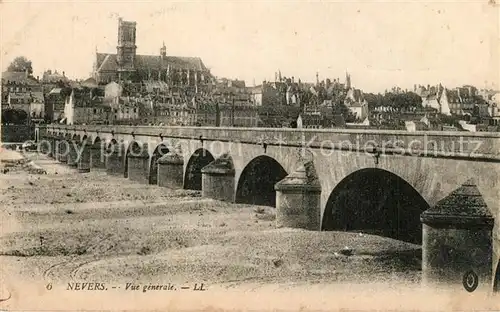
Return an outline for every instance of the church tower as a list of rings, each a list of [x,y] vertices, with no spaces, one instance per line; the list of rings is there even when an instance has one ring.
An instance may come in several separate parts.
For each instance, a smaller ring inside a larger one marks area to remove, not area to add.
[[[136,55],[136,22],[123,21],[122,18],[119,18],[118,35],[117,56],[117,60],[119,67],[118,71],[133,71],[135,68],[134,64]]]
[[[345,87],[346,89],[350,89],[351,87],[351,77],[349,73],[347,72],[346,71],[346,76]]]
[[[163,60],[166,56],[166,49],[165,42],[163,42],[163,44],[160,50],[160,55]]]

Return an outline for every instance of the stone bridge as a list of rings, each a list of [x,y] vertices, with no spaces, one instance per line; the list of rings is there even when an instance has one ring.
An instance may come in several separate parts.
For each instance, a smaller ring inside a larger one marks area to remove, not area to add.
[[[77,165],[71,156],[59,159],[84,171],[90,168],[101,168],[111,174],[117,174],[141,183],[156,184],[163,186],[202,190],[204,196],[240,203],[273,206],[277,205],[277,182],[287,179],[293,182],[301,179],[310,185],[297,193],[312,192],[311,199],[289,199],[300,207],[318,206],[317,222],[311,220],[309,229],[324,230],[372,231],[372,233],[420,244],[422,240],[421,213],[473,178],[495,221],[493,236],[492,276],[498,288],[500,251],[498,222],[500,197],[498,185],[500,170],[500,133],[443,132],[413,132],[376,130],[312,129],[189,127],[115,126],[91,125],[49,125],[35,129],[37,140],[53,145],[49,150],[56,154],[54,142],[69,142],[66,149],[73,150],[72,146],[88,146],[81,151]]]

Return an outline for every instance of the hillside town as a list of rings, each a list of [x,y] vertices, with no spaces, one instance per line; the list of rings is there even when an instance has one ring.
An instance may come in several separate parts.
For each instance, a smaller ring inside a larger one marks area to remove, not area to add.
[[[116,53],[101,53],[96,50],[92,76],[85,79],[69,79],[63,70],[47,69],[41,77],[34,77],[31,62],[24,57],[17,57],[2,75],[2,124],[15,124],[60,123],[71,125],[96,124],[110,124],[169,126],[260,127],[389,129],[413,131],[431,130],[456,131],[498,131],[500,92],[492,88],[467,85],[462,86],[426,85],[415,84],[413,90],[396,87],[378,94],[366,93],[355,87],[355,77],[346,72],[335,78],[322,77],[316,72],[316,82],[306,82],[297,77],[282,74],[281,70],[276,70],[273,81],[263,81],[259,85],[247,86],[243,80],[216,77],[199,57],[181,57],[168,55],[165,43],[160,46],[158,55],[136,55],[136,23],[119,18],[118,23],[117,48]]]

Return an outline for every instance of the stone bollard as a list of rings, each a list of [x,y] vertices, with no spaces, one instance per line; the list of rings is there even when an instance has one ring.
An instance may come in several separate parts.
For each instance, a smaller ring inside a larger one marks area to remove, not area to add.
[[[78,147],[79,147],[80,151],[77,168],[80,173],[85,173],[90,172],[90,142],[87,140],[82,141]]]
[[[90,151],[91,155],[90,162],[90,167],[93,169],[104,169],[106,168],[103,150],[104,146],[99,143],[95,143],[90,146]]]
[[[108,175],[117,176],[123,177],[124,171],[124,165],[122,157],[125,155],[124,147],[120,144],[112,144],[107,152],[106,157],[106,172]]]
[[[216,159],[201,170],[202,174],[202,196],[205,197],[223,201],[234,202],[234,196],[235,182],[234,184],[235,170],[231,157],[226,154]]]
[[[60,148],[59,143],[60,145],[60,139],[59,137],[55,137],[54,140],[54,159],[57,161],[59,161],[60,156],[59,154]]]
[[[69,146],[68,145],[68,141],[64,140],[66,139],[61,139],[58,144],[58,158],[57,160],[62,163],[67,163],[68,151]]]
[[[54,159],[57,159],[57,154],[58,150],[57,149],[58,139],[55,134],[51,137],[51,148],[50,157]]]
[[[421,220],[423,224],[422,261],[422,283],[427,286],[438,286],[466,288],[470,291],[474,291],[478,287],[491,289],[492,273],[492,232],[494,220],[473,179],[470,179],[433,207],[421,213]]]
[[[183,157],[174,151],[170,151],[158,160],[158,173],[157,182],[158,186],[171,188],[174,189],[183,189],[183,166],[184,162]]]
[[[48,134],[43,134],[45,135],[42,135],[39,142],[38,143],[38,151],[43,154],[45,154],[48,156],[50,153],[50,141],[48,136],[46,135]]]
[[[278,228],[283,227],[300,228],[317,231],[321,230],[321,208],[320,204],[321,192],[321,187],[312,160],[305,163],[295,171],[284,178],[275,185],[276,195],[276,225]]]
[[[78,153],[79,149],[76,140],[72,140],[68,141],[68,148],[67,165],[71,167],[77,167],[78,165]]]
[[[139,154],[135,155],[128,155],[128,178],[133,181],[143,184],[149,184],[148,173],[149,157],[148,153],[147,148],[142,148]]]
[[[49,133],[46,137],[47,146],[46,148],[47,156],[51,158],[54,158],[54,139]]]

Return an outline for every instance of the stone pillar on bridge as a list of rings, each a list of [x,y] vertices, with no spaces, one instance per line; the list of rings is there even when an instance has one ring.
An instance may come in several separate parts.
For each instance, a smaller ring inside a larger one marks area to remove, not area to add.
[[[470,179],[433,207],[421,213],[421,221],[423,225],[422,260],[422,283],[428,286],[463,287],[472,291],[477,287],[485,288],[489,291],[492,286],[492,231],[494,223],[494,219],[478,189],[473,179]]]
[[[112,144],[106,154],[106,172],[108,175],[117,176],[123,177],[124,171],[124,164],[123,157],[125,157],[125,150],[123,144],[117,144]]]
[[[90,159],[90,167],[93,169],[105,169],[106,167],[104,155],[104,144],[103,146],[100,142],[98,143],[92,144],[90,147],[91,158]]]
[[[148,173],[149,167],[148,169],[149,163],[149,155],[147,149],[147,148],[143,147],[138,155],[132,154],[128,155],[128,178],[133,181],[143,184],[149,184]]]
[[[57,135],[55,134],[54,133],[51,137],[51,148],[50,157],[57,160],[57,156],[58,150],[57,151],[58,140],[59,140]]]
[[[234,178],[235,180],[235,171],[233,162],[231,157],[226,154],[224,154],[206,166],[202,168],[202,196],[205,197],[223,201],[232,202],[234,201],[235,185]]]
[[[57,146],[58,150],[57,156],[57,160],[62,163],[67,163],[68,149],[68,142],[65,138],[61,137],[58,142]]]
[[[43,133],[40,138],[40,140],[38,143],[38,148],[41,153],[50,156],[51,150],[51,141],[49,136],[47,133]]]
[[[77,167],[79,172],[81,173],[85,173],[90,172],[90,156],[91,158],[90,151],[90,141],[87,139],[81,142],[79,146],[80,151],[80,155],[78,161]]]
[[[183,163],[184,165],[183,157],[176,150],[170,151],[158,160],[158,175],[157,182],[158,186],[171,188],[174,189],[183,189]]]
[[[301,165],[298,169],[287,176],[275,185],[276,195],[276,226],[279,227],[301,228],[309,230],[320,231],[321,227],[321,208],[320,204],[321,194],[321,186],[312,161],[308,161]]]
[[[78,147],[77,143],[79,143],[75,140],[69,140],[68,143],[68,148],[67,165],[71,167],[77,167],[78,165]]]

